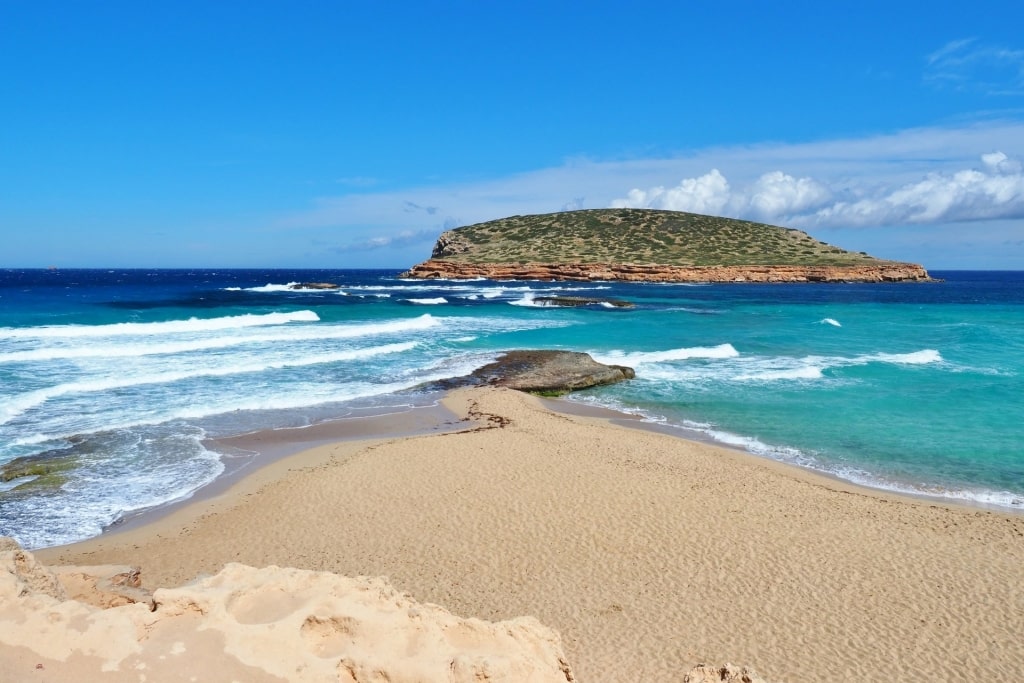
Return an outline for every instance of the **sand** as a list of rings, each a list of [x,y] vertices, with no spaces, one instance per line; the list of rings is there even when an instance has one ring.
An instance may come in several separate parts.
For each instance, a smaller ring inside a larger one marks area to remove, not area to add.
[[[36,552],[46,564],[139,565],[145,586],[171,586],[222,570],[226,564],[275,565],[354,576],[387,576],[394,588],[463,616],[498,621],[529,615],[559,632],[567,659],[580,682],[677,680],[700,662],[749,664],[769,681],[1018,680],[1024,667],[1024,517],[876,493],[737,452],[582,415],[553,412],[540,399],[508,390],[468,389],[451,392],[445,404],[457,414],[476,418],[480,428],[464,432],[327,444],[267,465],[212,498],[200,499],[156,521],[76,545]]]

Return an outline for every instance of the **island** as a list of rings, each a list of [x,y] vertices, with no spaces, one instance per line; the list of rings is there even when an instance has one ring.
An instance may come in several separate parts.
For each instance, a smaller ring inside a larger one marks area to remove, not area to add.
[[[922,265],[879,259],[862,252],[853,252],[822,242],[799,230],[741,220],[675,211],[640,209],[595,209],[511,217],[462,227],[441,233],[429,258],[399,275],[408,279],[463,279],[670,282],[925,282],[933,280]]]

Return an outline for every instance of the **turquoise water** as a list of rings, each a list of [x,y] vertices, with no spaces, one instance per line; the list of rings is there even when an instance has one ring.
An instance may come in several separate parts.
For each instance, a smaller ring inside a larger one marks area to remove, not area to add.
[[[1007,509],[1024,509],[1024,273],[966,272],[934,273],[943,283],[878,285],[683,285],[515,282],[413,282],[397,280],[392,271],[7,271],[0,271],[0,463],[27,457],[68,465],[57,479],[22,477],[0,484],[0,534],[13,535],[28,547],[55,545],[95,535],[123,515],[186,496],[224,471],[224,454],[211,451],[208,439],[266,428],[300,426],[366,409],[385,411],[436,400],[416,388],[427,381],[465,374],[511,348],[559,348],[587,351],[599,360],[630,365],[638,371],[635,381],[576,394],[570,399],[635,413],[691,437],[710,439],[868,485]],[[539,306],[536,296],[568,294],[629,300],[634,308]],[[290,282],[335,281],[339,291],[294,290]]]

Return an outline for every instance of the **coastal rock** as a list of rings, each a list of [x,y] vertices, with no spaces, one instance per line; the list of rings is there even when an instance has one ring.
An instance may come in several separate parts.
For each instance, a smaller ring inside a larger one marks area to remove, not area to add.
[[[739,667],[728,664],[721,666],[712,666],[701,664],[684,674],[683,683],[767,683],[764,679],[757,675],[755,671],[746,667]]]
[[[624,300],[594,297],[571,296],[543,296],[534,298],[533,302],[547,305],[565,307],[582,307],[594,305],[611,307],[616,308],[630,308],[634,307],[634,303]]]
[[[54,566],[50,568],[62,586],[68,599],[103,609],[142,602],[150,608],[154,607],[152,593],[142,587],[140,568],[123,565],[98,565],[96,566]]]
[[[419,603],[381,578],[348,578],[329,573],[274,567],[260,569],[229,563],[220,572],[178,588],[154,591],[154,606],[129,602],[104,609],[66,597],[55,575],[10,539],[0,539],[0,676],[15,680],[129,680],[149,681],[220,680],[323,682],[386,680],[395,683],[427,681],[466,683],[484,680],[564,683],[575,680],[557,633],[528,616],[495,623],[457,617],[437,605]],[[85,567],[63,571],[87,573]]]
[[[628,367],[598,363],[587,353],[556,350],[517,350],[508,352],[495,361],[474,371],[471,376],[482,383],[536,393],[563,393],[595,386],[611,384],[635,377],[634,369]]]
[[[687,282],[692,283],[722,282],[753,283],[828,282],[926,282],[932,280],[924,268],[917,264],[886,262],[871,265],[773,266],[680,266],[606,263],[470,263],[432,258],[402,273],[399,277],[414,279],[471,279],[567,281]]]
[[[23,598],[36,595],[42,595],[57,600],[63,600],[67,597],[63,587],[53,572],[36,561],[31,553],[22,549],[17,542],[8,537],[0,537],[0,598]]]
[[[289,289],[296,290],[305,290],[309,289],[316,290],[333,290],[340,289],[340,285],[326,282],[307,282],[303,283],[296,283],[289,285]]]

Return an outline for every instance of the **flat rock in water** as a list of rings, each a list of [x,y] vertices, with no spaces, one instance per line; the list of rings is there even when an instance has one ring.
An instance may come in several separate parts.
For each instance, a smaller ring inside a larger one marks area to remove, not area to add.
[[[322,282],[306,282],[304,283],[298,283],[289,285],[289,288],[293,290],[305,290],[309,289],[316,290],[333,290],[340,289],[340,285],[334,283]]]
[[[471,374],[478,382],[536,393],[563,393],[595,386],[611,384],[633,378],[635,374],[632,368],[599,363],[586,353],[556,350],[518,350],[506,353],[496,361],[478,369]]]
[[[631,308],[635,305],[631,302],[617,299],[575,296],[543,296],[534,298],[534,302],[553,306],[572,307],[582,307],[594,305],[614,307],[615,308]]]

